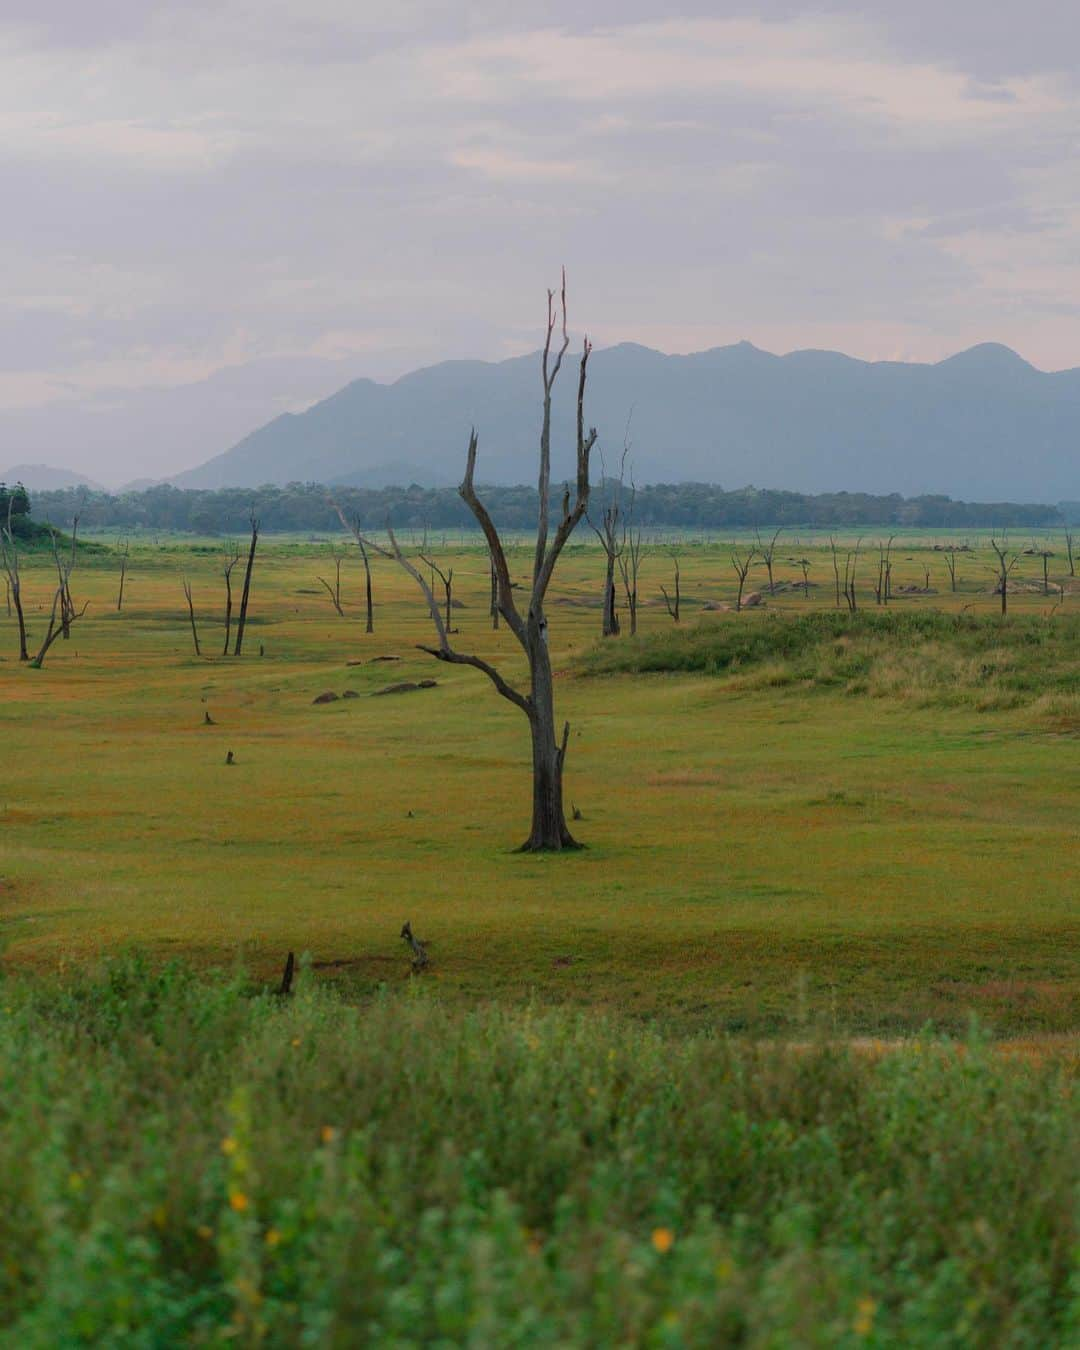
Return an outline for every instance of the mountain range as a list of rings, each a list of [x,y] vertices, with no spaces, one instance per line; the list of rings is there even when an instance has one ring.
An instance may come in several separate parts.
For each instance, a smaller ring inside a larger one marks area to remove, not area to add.
[[[605,469],[616,470],[625,442],[637,482],[704,481],[735,487],[750,484],[809,492],[942,493],[969,499],[1052,500],[1080,496],[1080,370],[1040,372],[1007,347],[987,342],[935,364],[861,361],[835,352],[808,350],[777,356],[743,342],[679,357],[629,343],[594,352],[589,368],[587,421],[597,426]],[[470,427],[479,430],[479,481],[510,484],[530,481],[535,473],[540,383],[538,354],[496,362],[446,361],[385,384],[359,378],[301,413],[279,415],[222,454],[172,480],[177,486],[206,488],[306,481],[373,487],[414,481],[431,487],[459,481]],[[553,399],[553,478],[572,475],[577,360],[569,353]]]

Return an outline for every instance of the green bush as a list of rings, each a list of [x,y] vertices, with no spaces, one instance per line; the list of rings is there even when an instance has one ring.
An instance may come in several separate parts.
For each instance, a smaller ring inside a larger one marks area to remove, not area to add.
[[[1080,1337],[1080,1091],[1064,1069],[1004,1062],[975,1038],[963,1046],[928,1041],[883,1054],[668,1036],[627,1023],[548,1010],[445,1012],[425,987],[353,1007],[304,976],[288,1003],[176,967],[155,972],[129,960],[71,984],[7,980],[0,989],[0,1337],[13,1346],[222,1344],[419,1346],[1064,1345]]]

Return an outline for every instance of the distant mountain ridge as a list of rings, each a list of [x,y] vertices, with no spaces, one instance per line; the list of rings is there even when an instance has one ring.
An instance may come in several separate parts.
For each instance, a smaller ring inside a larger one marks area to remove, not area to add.
[[[984,343],[935,364],[868,362],[833,352],[808,350],[777,356],[745,342],[676,357],[631,343],[596,351],[591,361],[586,414],[600,432],[599,447],[609,472],[617,464],[626,435],[637,482],[711,481],[731,488],[749,483],[804,492],[941,493],[970,499],[1051,500],[1080,496],[1080,370],[1043,373],[1001,344]],[[413,372],[387,385],[359,378],[303,413],[277,416],[224,453],[172,480],[178,487],[241,487],[300,480],[376,488],[390,484],[444,485],[460,478],[470,426],[479,433],[479,480],[503,484],[528,482],[534,474],[539,410],[538,354],[498,362],[448,361]],[[571,475],[576,364],[570,352],[553,401],[553,477]]]
[[[19,482],[29,491],[48,491],[82,486],[99,491],[104,490],[100,483],[76,471],[44,464],[18,464],[0,472],[0,481],[12,485]]]

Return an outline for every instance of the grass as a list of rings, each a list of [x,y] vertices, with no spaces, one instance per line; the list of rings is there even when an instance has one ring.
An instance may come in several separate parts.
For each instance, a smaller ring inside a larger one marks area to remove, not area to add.
[[[929,647],[970,665],[984,636],[1029,670],[1064,679],[1076,625],[1054,600],[1019,592],[1007,626],[992,618],[996,599],[967,579],[988,563],[965,555],[962,592],[906,601],[905,617],[867,615],[860,625],[925,625],[926,643],[875,636],[870,670],[830,682],[774,681],[775,649],[721,680],[703,671],[597,678],[578,674],[599,630],[597,549],[570,549],[549,606],[560,714],[572,721],[566,792],[584,815],[574,828],[588,849],[563,859],[515,856],[530,810],[525,721],[476,672],[437,666],[413,647],[431,636],[408,579],[385,561],[375,563],[376,634],[363,634],[359,564],[345,564],[346,621],[317,593],[330,548],[302,541],[269,542],[257,565],[245,657],[192,657],[180,577],[191,577],[206,651],[219,651],[221,586],[215,555],[172,543],[132,549],[123,612],[115,612],[116,559],[88,557],[72,583],[91,610],[39,672],[18,668],[8,628],[0,662],[0,719],[6,764],[0,795],[0,931],[8,970],[69,970],[132,941],[158,960],[179,954],[203,967],[243,961],[269,980],[289,949],[310,951],[318,975],[362,996],[408,971],[398,932],[406,917],[432,948],[432,982],[447,1003],[538,1000],[661,1020],[673,1029],[714,1028],[791,1037],[819,1024],[838,1034],[898,1035],[932,1024],[960,1034],[973,1012],[996,1037],[1072,1036],[1080,1024],[1076,810],[1080,773],[1069,709],[1039,707],[1039,699],[1072,700],[1069,691],[1018,693],[996,679],[942,698],[865,697],[889,671]],[[810,634],[797,661],[810,661],[819,632],[843,625],[815,592],[785,592],[766,613],[712,615],[707,640],[729,650],[784,634]],[[488,626],[486,557],[476,548],[439,553],[454,563],[462,642],[520,678],[511,637]],[[678,640],[655,593],[670,564],[658,551],[645,562],[641,643],[610,642],[592,664]],[[681,562],[687,607],[734,588],[722,547],[686,551]],[[31,637],[43,621],[51,580],[45,561],[24,568]],[[928,539],[896,559],[895,585],[939,564]],[[368,697],[386,682],[436,676],[438,688],[393,699]],[[940,619],[931,608],[980,606],[985,619]],[[362,696],[316,708],[311,700],[325,688]],[[939,636],[952,623],[969,650]],[[529,567],[524,546],[512,558],[519,576]],[[1028,633],[1046,639],[1027,660]]]
[[[236,977],[204,979],[180,964],[158,969],[128,958],[64,978],[6,979],[0,990],[0,1336],[11,1346],[312,1345],[645,1346],[1036,1346],[1073,1344],[1080,1331],[1078,1078],[1059,1063],[1002,1059],[976,1033],[960,1046],[924,1038],[888,1053],[813,1042],[796,1048],[641,1028],[622,1019],[540,1008],[448,1007],[423,983],[353,1004],[303,971],[295,997],[283,1004]]]

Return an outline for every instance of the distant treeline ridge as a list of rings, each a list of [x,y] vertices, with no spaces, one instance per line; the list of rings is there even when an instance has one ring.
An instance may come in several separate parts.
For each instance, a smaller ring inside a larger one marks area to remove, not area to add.
[[[242,533],[253,510],[265,531],[327,531],[341,528],[333,504],[368,529],[380,529],[389,521],[395,528],[472,528],[475,522],[454,488],[399,488],[365,489],[296,483],[252,489],[185,490],[166,485],[113,495],[80,487],[33,493],[34,516],[64,525],[77,513],[84,529],[104,528],[177,530],[203,534]],[[642,526],[702,528],[791,526],[820,527],[1029,528],[1061,526],[1066,520],[1059,507],[1044,504],[968,503],[931,495],[910,498],[841,492],[814,495],[749,487],[728,491],[709,484],[683,483],[638,487],[634,502],[634,521]],[[537,493],[535,487],[489,487],[483,493],[496,524],[510,530],[535,525]],[[598,504],[606,497],[609,485],[602,483],[592,489]],[[552,492],[553,510],[559,510],[563,486]]]

